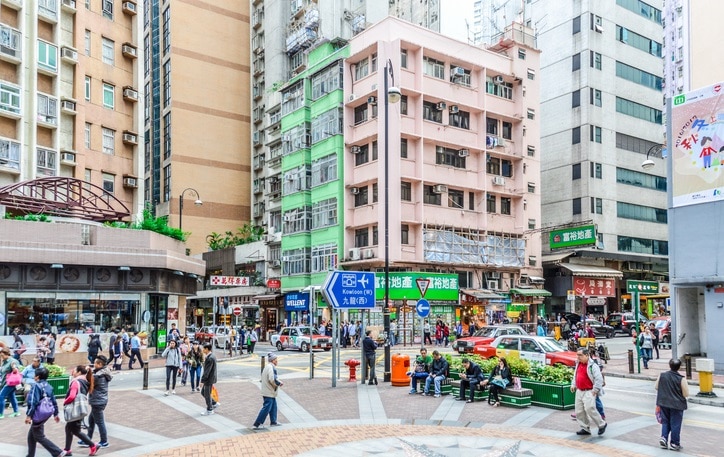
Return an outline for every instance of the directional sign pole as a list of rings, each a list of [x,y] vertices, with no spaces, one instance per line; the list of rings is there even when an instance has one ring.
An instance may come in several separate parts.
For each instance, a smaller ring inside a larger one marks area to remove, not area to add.
[[[636,345],[637,355],[637,373],[640,374],[641,372],[641,350],[639,342],[640,340],[639,310],[640,306],[640,296],[637,288],[632,294],[633,305],[632,306],[632,310],[635,316]]]

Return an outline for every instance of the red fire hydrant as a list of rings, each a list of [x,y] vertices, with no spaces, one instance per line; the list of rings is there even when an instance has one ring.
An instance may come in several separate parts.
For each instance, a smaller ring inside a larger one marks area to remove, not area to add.
[[[356,382],[356,367],[360,365],[362,363],[361,362],[355,359],[348,359],[344,364],[348,366],[350,370],[350,376],[348,382]]]

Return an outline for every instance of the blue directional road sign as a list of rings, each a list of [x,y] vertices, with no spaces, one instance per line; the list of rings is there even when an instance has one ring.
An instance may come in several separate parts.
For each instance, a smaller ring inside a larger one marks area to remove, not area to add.
[[[371,272],[339,271],[333,271],[328,276],[322,288],[322,293],[333,308],[342,309],[371,309],[375,307],[375,273]]]
[[[417,314],[422,318],[424,318],[428,316],[430,312],[430,305],[428,301],[424,299],[419,299],[416,305]]]

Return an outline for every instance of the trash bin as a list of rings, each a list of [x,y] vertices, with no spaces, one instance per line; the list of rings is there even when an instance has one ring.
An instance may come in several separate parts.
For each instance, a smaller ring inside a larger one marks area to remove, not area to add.
[[[392,386],[410,386],[410,377],[406,374],[410,369],[410,359],[409,355],[397,353],[392,356],[391,361],[391,382]]]

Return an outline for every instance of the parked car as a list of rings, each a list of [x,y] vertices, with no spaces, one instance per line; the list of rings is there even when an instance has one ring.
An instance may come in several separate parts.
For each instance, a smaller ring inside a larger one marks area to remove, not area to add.
[[[190,341],[194,341],[196,337],[195,337],[197,330],[198,329],[194,326],[187,326],[185,336],[188,336],[190,340]]]
[[[613,313],[608,316],[606,320],[606,324],[614,328],[617,333],[623,333],[631,337],[636,324],[634,313],[630,312],[626,313]],[[639,313],[639,322],[642,323],[648,320],[643,314]]]
[[[478,345],[474,349],[474,353],[486,358],[496,357],[519,358],[537,362],[548,365],[562,365],[571,367],[575,366],[577,358],[575,352],[570,351],[560,343],[551,337],[542,337],[526,335],[505,335],[497,338],[489,344]]]
[[[586,324],[591,326],[596,337],[600,337],[611,338],[615,335],[615,330],[611,325],[603,324],[599,321],[594,319],[586,319]]]
[[[651,325],[649,324],[654,323],[659,332],[659,342],[667,344],[671,343],[671,316],[659,316],[661,317],[656,317],[648,321],[646,325]]]
[[[472,353],[475,346],[483,344],[488,344],[499,336],[512,334],[519,335],[526,335],[527,333],[520,325],[500,325],[498,326],[488,326],[478,330],[471,336],[458,339],[453,342],[453,349],[460,353]]]
[[[195,333],[195,339],[202,344],[211,343],[218,348],[228,348],[230,336],[230,328],[225,326],[204,326]]]
[[[271,344],[276,347],[278,351],[282,351],[286,349],[297,349],[303,352],[308,352],[310,345],[310,327],[296,326],[298,327],[285,327],[277,334],[272,335],[271,340]],[[313,349],[322,349],[328,352],[332,347],[332,342],[331,337],[320,334],[316,329],[312,329],[311,334],[311,344]]]

